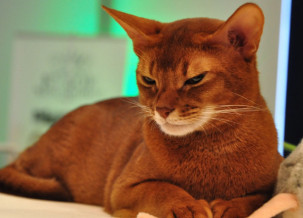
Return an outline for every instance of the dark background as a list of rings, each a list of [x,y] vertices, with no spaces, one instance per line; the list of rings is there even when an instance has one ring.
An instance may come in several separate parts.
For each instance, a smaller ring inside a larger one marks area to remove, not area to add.
[[[285,141],[292,144],[296,145],[300,142],[303,137],[303,13],[302,0],[293,0],[292,3],[291,28],[290,36],[289,59],[288,71],[287,94],[286,112],[285,131]]]

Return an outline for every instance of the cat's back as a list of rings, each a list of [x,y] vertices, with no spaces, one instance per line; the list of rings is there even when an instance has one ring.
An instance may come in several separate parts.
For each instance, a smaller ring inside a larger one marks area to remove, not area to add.
[[[81,150],[80,154],[84,151],[94,150],[99,148],[104,150],[104,147],[116,147],[116,144],[120,144],[121,140],[130,137],[136,129],[140,128],[142,124],[142,114],[140,114],[140,110],[136,98],[115,98],[80,107],[66,115],[53,126],[38,142],[40,145],[44,137],[49,141],[52,138],[61,144],[61,150],[66,149]]]

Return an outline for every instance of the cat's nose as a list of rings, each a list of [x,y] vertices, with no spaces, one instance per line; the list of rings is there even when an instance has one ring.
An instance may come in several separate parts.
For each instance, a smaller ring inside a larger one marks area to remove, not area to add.
[[[160,114],[161,117],[166,118],[167,118],[172,111],[174,111],[174,108],[164,107],[156,107],[156,111]]]

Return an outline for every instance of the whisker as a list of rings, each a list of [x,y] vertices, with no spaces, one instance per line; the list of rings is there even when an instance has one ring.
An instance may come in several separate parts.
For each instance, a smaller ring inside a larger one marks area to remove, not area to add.
[[[260,110],[246,109],[225,109],[223,110],[217,110],[212,113],[217,114],[230,114],[234,113],[235,114],[239,114],[243,112],[253,112],[258,111]]]
[[[221,118],[210,116],[208,116],[208,119],[211,120],[219,121],[221,122],[229,125],[232,126],[231,122],[232,123],[235,124],[238,124],[232,121],[227,119]],[[204,121],[205,120],[205,116],[203,116],[204,115],[211,114],[211,115],[215,114],[214,112],[206,111],[204,111],[202,116],[200,115],[195,117],[193,117],[190,119],[194,122],[200,121]],[[207,124],[209,124],[213,126],[214,127],[219,128],[216,125],[211,122],[208,121]],[[203,123],[201,127],[205,124]],[[219,129],[218,130],[221,132]]]
[[[209,125],[213,128],[214,128],[220,132],[221,134],[222,132],[219,127],[214,124],[215,123],[209,122],[206,124]]]
[[[251,108],[260,110],[264,110],[262,108],[254,106],[248,105],[218,105],[215,107],[224,108],[226,107],[231,108],[231,107],[238,108]]]
[[[230,120],[226,119],[213,117],[209,117],[209,121],[205,123],[203,123],[200,127],[205,134],[207,135],[207,134],[206,130],[205,125],[210,125],[211,127],[216,129],[217,130],[221,133],[223,133],[221,129],[217,125],[210,121],[212,121],[212,120],[221,122],[222,123],[226,124],[230,126],[233,126],[233,124],[238,124]],[[193,120],[193,118],[191,119],[195,122],[196,121],[200,121],[205,119],[205,117],[203,116],[201,117],[195,117]]]
[[[200,127],[207,137],[207,135],[208,135],[205,128],[204,129],[204,125],[201,125]]]
[[[145,117],[153,117],[153,114],[151,109],[147,106],[143,105],[138,102],[134,100],[129,99],[125,99],[123,100],[131,104],[131,107],[135,108],[139,108],[140,110],[139,114],[144,116]]]
[[[231,123],[234,124],[238,124],[235,122],[227,119],[215,117],[209,117],[209,120],[220,121],[221,122],[232,126]],[[202,119],[203,121],[203,117],[198,120],[201,120]],[[207,122],[209,124],[212,122]],[[212,124],[214,125],[213,122]]]
[[[266,109],[263,109],[258,107],[247,105],[218,105],[214,107],[206,107],[206,110],[202,113],[207,114],[236,114],[240,115],[241,113],[262,111]],[[211,109],[213,110],[210,110]]]
[[[244,96],[234,92],[232,92],[233,94],[238,96],[239,97],[240,97],[245,100],[249,102],[254,104],[255,105],[262,107],[262,106],[253,101],[252,100],[245,97]]]

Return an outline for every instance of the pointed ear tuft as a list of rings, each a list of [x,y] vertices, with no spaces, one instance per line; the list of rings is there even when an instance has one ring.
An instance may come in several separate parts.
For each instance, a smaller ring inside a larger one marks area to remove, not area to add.
[[[103,9],[120,24],[123,29],[127,32],[128,36],[132,39],[134,47],[134,49],[137,55],[140,55],[141,51],[146,47],[151,45],[159,41],[160,39],[160,33],[163,26],[163,24],[157,21],[152,20],[139,17],[122,12],[102,6]]]
[[[256,5],[252,3],[247,3],[238,8],[230,18],[215,32],[213,36],[213,40],[222,42],[226,44],[232,45],[235,49],[239,51],[244,58],[244,59],[249,60],[253,58],[258,48],[260,40],[263,30],[264,20],[264,16],[261,9]]]

